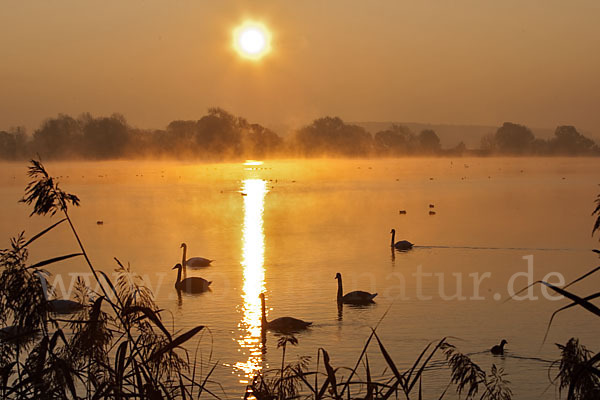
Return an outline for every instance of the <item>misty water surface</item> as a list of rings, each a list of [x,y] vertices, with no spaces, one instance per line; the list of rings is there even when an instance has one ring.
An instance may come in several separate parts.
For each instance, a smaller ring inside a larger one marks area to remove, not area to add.
[[[165,321],[179,331],[201,324],[209,326],[198,347],[205,373],[210,355],[219,365],[211,378],[221,384],[228,397],[240,397],[254,370],[278,367],[281,355],[275,335],[267,334],[266,353],[260,346],[260,291],[266,292],[269,318],[288,315],[314,322],[312,329],[298,336],[299,346],[287,350],[290,360],[301,354],[315,357],[319,346],[330,352],[334,366],[353,366],[371,329],[384,316],[377,331],[399,367],[409,367],[427,343],[445,336],[487,370],[493,362],[506,370],[516,398],[532,398],[555,393],[547,378],[548,361],[559,357],[554,343],[564,343],[574,335],[593,350],[600,344],[597,337],[598,322],[581,310],[571,310],[558,316],[544,345],[542,341],[550,313],[567,302],[546,300],[538,287],[533,291],[538,300],[504,302],[512,275],[528,270],[527,256],[533,256],[533,278],[537,280],[557,271],[569,281],[597,265],[597,256],[589,250],[598,244],[591,236],[593,200],[598,193],[598,159],[521,158],[267,161],[259,163],[205,164],[146,162],[46,163],[51,174],[61,177],[61,188],[80,196],[82,205],[71,213],[93,262],[107,273],[115,268],[115,256],[145,278],[154,291]],[[26,183],[26,164],[2,164],[0,175],[1,242],[7,248],[10,237],[24,229],[29,237],[50,223],[49,218],[28,217],[30,210],[18,202]],[[173,286],[177,274],[170,269],[181,260],[181,242],[188,243],[188,257],[200,256],[216,260],[210,268],[188,271],[188,276],[200,276],[213,281],[211,293],[177,296]],[[31,246],[30,262],[76,251],[76,245],[65,226]],[[336,271],[344,275],[344,291],[360,289],[379,293],[376,305],[366,308],[345,307],[340,317],[336,305]],[[67,291],[74,275],[89,272],[81,261],[71,260],[49,268],[55,279],[62,280]],[[448,371],[436,368],[425,375],[425,396],[438,396],[448,381]],[[396,228],[396,240],[407,239],[419,246],[409,253],[391,253],[389,229]],[[493,357],[486,350],[504,338],[508,340],[507,357]],[[381,374],[385,365],[373,347],[371,367]],[[573,287],[576,293],[591,294],[593,279]],[[472,274],[489,274],[474,293]],[[517,289],[525,286],[528,280],[521,275],[512,282]],[[197,341],[187,343],[193,356]],[[429,215],[431,203],[437,215]]]

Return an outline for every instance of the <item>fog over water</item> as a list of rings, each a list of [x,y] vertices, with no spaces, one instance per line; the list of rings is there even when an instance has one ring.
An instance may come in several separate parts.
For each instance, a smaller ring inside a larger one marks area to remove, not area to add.
[[[93,262],[110,275],[118,258],[147,280],[168,324],[181,331],[202,323],[208,327],[199,346],[205,366],[210,353],[218,365],[212,378],[223,386],[228,397],[239,398],[254,371],[279,366],[281,353],[275,336],[268,333],[265,354],[260,345],[260,292],[266,292],[269,319],[289,315],[313,322],[311,329],[298,335],[299,345],[288,349],[290,360],[300,355],[316,356],[318,346],[327,348],[336,366],[352,366],[371,330],[381,319],[378,333],[400,367],[409,367],[427,343],[445,336],[487,370],[492,363],[505,368],[516,398],[538,398],[548,386],[548,361],[558,358],[556,345],[576,335],[589,349],[600,345],[597,335],[598,321],[588,318],[585,310],[573,309],[558,315],[545,344],[541,344],[551,313],[568,302],[548,299],[553,293],[533,288],[537,300],[505,301],[512,290],[527,286],[528,278],[569,281],[597,266],[596,240],[591,237],[593,201],[598,193],[597,158],[447,158],[367,159],[341,160],[323,159],[228,163],[156,162],[48,162],[46,168],[60,179],[62,189],[80,196],[82,205],[70,212]],[[2,163],[0,171],[1,247],[8,247],[8,238],[25,229],[27,237],[51,224],[49,218],[29,217],[29,207],[18,203],[27,181],[24,163]],[[200,256],[215,260],[209,268],[187,271],[188,276],[201,276],[212,281],[212,292],[178,297],[173,286],[177,274],[171,268],[181,260],[181,242],[188,244],[188,257]],[[31,245],[30,262],[77,251],[68,230],[62,228]],[[378,293],[375,305],[364,308],[345,306],[340,316],[336,304],[336,272],[342,273],[345,292],[358,289]],[[81,261],[69,260],[49,267],[53,282],[67,294],[74,275],[90,272]],[[433,369],[425,374],[425,395],[438,396],[448,382],[447,370]],[[396,240],[409,239],[416,247],[408,253],[390,252],[390,228],[396,229]],[[508,340],[506,357],[493,357],[487,350],[502,339]],[[593,281],[583,281],[572,288],[584,296],[594,291]],[[369,358],[374,374],[382,374],[385,363],[375,355]],[[197,341],[186,344],[194,350]]]

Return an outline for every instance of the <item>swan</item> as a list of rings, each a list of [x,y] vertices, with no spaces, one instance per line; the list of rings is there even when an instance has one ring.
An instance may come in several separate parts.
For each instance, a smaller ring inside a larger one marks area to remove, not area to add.
[[[31,340],[39,330],[35,329],[26,328],[15,325],[10,325],[0,329],[0,340],[8,342],[27,342]]]
[[[54,299],[49,301],[50,308],[51,312],[59,314],[69,314],[78,312],[84,308],[84,305],[78,302],[70,300],[64,299]]]
[[[282,317],[275,319],[271,321],[267,321],[266,316],[265,297],[264,293],[260,293],[262,318],[261,319],[261,325],[262,329],[267,329],[278,332],[283,333],[294,333],[303,330],[307,329],[313,323],[290,317]]]
[[[211,260],[201,257],[196,257],[190,258],[186,260],[187,247],[186,243],[182,243],[180,248],[183,248],[182,263],[184,267],[198,268],[210,266],[211,262],[215,260]]]
[[[413,243],[410,242],[406,240],[402,240],[397,242],[394,242],[395,238],[395,229],[391,229],[391,246],[397,249],[398,250],[404,251],[411,250],[413,247]]]
[[[50,312],[58,314],[68,314],[75,313],[81,311],[84,307],[84,305],[78,302],[66,299],[53,299],[48,301],[49,309]],[[44,275],[38,272],[38,276],[41,282],[44,289],[44,293],[46,294],[48,283]]]
[[[504,338],[499,345],[497,345],[493,346],[490,350],[492,354],[497,355],[503,355],[504,353],[504,345],[508,343]]]
[[[367,292],[361,291],[356,291],[350,292],[343,296],[342,275],[338,272],[335,277],[338,281],[337,300],[338,304],[344,304],[365,305],[374,303],[373,299],[377,296],[377,293],[373,294]]]
[[[182,264],[177,264],[171,269],[178,269],[177,280],[174,287],[178,290],[183,291],[190,293],[197,293],[204,292],[209,290],[209,286],[212,282],[199,277],[191,277],[181,280]]]

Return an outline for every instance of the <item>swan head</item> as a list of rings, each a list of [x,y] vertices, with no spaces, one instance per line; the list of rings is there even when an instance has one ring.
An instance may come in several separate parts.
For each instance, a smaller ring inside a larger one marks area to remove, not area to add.
[[[182,267],[183,266],[179,263],[177,264],[172,268],[173,270],[177,269],[181,269]]]
[[[342,278],[340,273],[338,273],[340,272],[336,273],[335,278],[336,279],[341,279]]]
[[[505,339],[503,339],[500,344],[500,346],[503,346],[508,343]]]
[[[390,234],[395,234],[395,229],[391,229]]]
[[[264,293],[260,293],[259,296],[260,299],[263,300],[265,299],[265,297]]]
[[[181,248],[187,248],[187,247],[186,243],[182,243],[180,247]]]

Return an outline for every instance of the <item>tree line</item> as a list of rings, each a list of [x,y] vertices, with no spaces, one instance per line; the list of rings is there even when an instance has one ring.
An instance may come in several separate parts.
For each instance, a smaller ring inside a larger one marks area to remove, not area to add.
[[[45,159],[75,159],[162,158],[208,159],[215,160],[237,158],[263,158],[285,156],[320,157],[324,156],[351,157],[395,157],[415,155],[570,155],[600,155],[600,148],[593,140],[584,136],[574,126],[558,126],[553,137],[549,139],[536,138],[530,129],[522,125],[506,122],[496,132],[482,137],[480,149],[467,149],[463,142],[451,148],[442,148],[440,139],[434,130],[426,129],[416,134],[406,126],[393,124],[386,129],[372,134],[360,126],[347,123],[337,117],[321,117],[297,130],[284,139],[275,132],[257,123],[251,123],[220,108],[211,108],[198,120],[176,120],[169,123],[165,129],[153,130],[132,127],[121,114],[95,117],[88,113],[83,114],[76,118],[62,114],[46,120],[29,136],[21,126],[0,132],[0,159],[17,160],[39,155]]]

